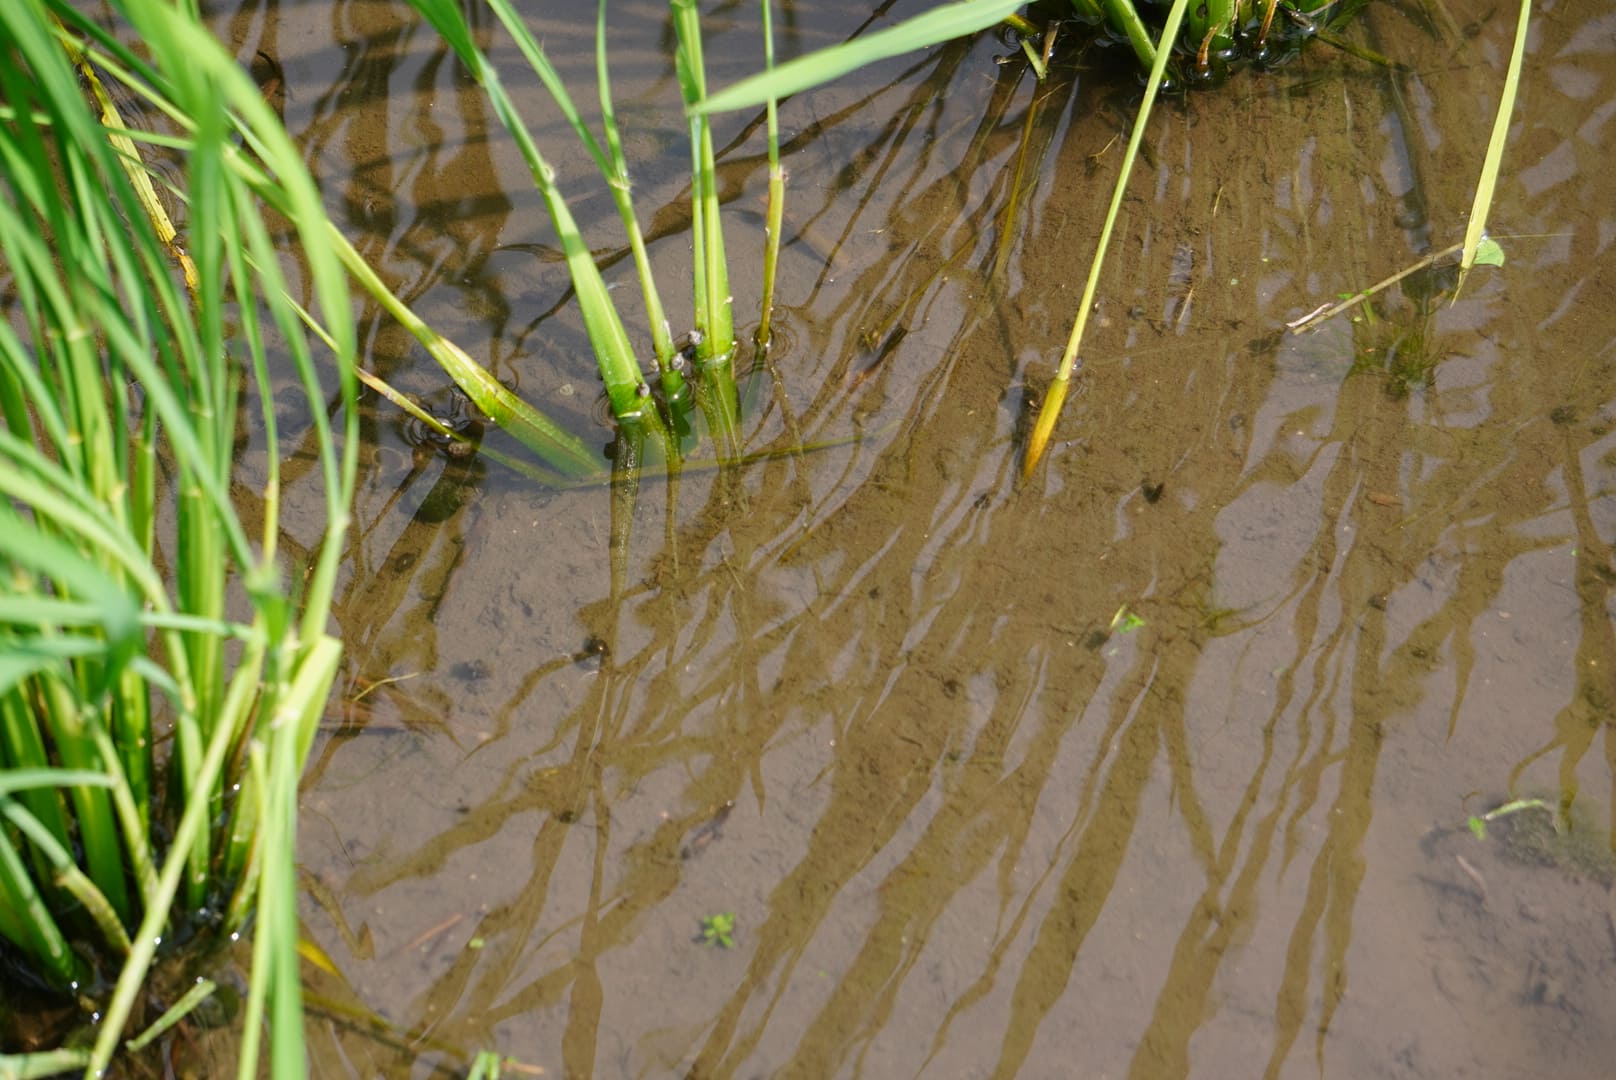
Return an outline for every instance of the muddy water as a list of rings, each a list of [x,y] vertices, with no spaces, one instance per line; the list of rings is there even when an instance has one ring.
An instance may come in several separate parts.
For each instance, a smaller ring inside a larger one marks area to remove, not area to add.
[[[356,541],[338,608],[349,668],[305,785],[301,843],[306,925],[342,975],[310,974],[320,1073],[425,1074],[488,1047],[560,1076],[1604,1076],[1616,1054],[1616,941],[1610,871],[1616,684],[1616,321],[1613,272],[1616,21],[1598,5],[1542,4],[1493,222],[1510,260],[1433,303],[1422,278],[1300,337],[1285,323],[1460,239],[1514,28],[1502,10],[1468,25],[1383,4],[1352,34],[1411,66],[1399,76],[1320,47],[1296,65],[1165,105],[1125,208],[1077,386],[1045,467],[1017,486],[1018,442],[1066,337],[1137,89],[1096,55],[1067,52],[1041,87],[990,38],[870,70],[783,108],[791,178],[775,366],[744,424],[751,448],[831,442],[813,452],[644,483],[634,504],[601,487],[549,492],[500,469],[415,452],[395,412],[373,405]],[[247,56],[262,48],[285,68],[287,118],[360,246],[431,322],[535,401],[600,444],[598,388],[539,203],[508,140],[443,51],[396,5],[355,2],[249,8],[219,24]],[[660,9],[613,5],[617,89],[642,212],[671,311],[687,310],[686,156]],[[765,164],[752,116],[719,124],[738,323],[755,323]],[[635,292],[609,204],[530,79],[506,69],[621,297]],[[1463,823],[1514,793],[1567,807],[1574,845],[1476,840]],[[406,390],[443,402],[447,383],[395,328],[368,316],[371,364]],[[752,11],[724,4],[709,17],[715,83],[756,66]],[[787,12],[787,54],[847,37],[866,16],[848,3]],[[546,45],[591,100],[588,26],[540,22]],[[703,918],[734,913],[733,948],[701,942]]]

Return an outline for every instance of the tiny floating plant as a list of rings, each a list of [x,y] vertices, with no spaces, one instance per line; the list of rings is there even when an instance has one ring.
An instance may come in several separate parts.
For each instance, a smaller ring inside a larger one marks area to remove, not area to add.
[[[724,912],[702,917],[700,925],[700,933],[696,939],[700,944],[728,949],[734,946],[733,934],[735,927],[736,917],[733,912]]]

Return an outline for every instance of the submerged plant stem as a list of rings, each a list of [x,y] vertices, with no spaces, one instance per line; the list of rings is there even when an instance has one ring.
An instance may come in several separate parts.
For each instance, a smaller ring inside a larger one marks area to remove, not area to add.
[[[1287,330],[1293,334],[1303,333],[1328,320],[1362,303],[1413,274],[1432,266],[1439,261],[1460,251],[1463,245],[1456,244],[1428,255],[1412,264],[1367,288],[1356,293],[1336,304],[1323,306],[1287,324]]]

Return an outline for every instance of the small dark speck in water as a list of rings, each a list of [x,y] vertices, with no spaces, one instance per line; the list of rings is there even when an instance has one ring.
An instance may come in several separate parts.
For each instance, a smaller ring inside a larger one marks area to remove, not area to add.
[[[573,655],[574,662],[580,665],[587,665],[594,661],[598,664],[603,663],[610,658],[610,647],[604,639],[597,635],[590,635],[585,640],[581,649]]]
[[[1284,338],[1287,331],[1282,328],[1280,329],[1253,339],[1247,343],[1247,351],[1249,355],[1265,355],[1272,352]]]
[[[1429,305],[1454,289],[1457,285],[1458,265],[1450,263],[1426,268],[1415,272],[1403,281],[1402,288],[1405,297],[1417,304]]]
[[[491,675],[492,671],[488,663],[482,657],[473,660],[460,662],[453,666],[452,673],[455,678],[465,682],[475,682],[485,679]]]
[[[721,838],[723,826],[734,807],[734,803],[731,799],[725,803],[713,816],[693,831],[687,843],[681,848],[680,858],[687,861],[698,855],[715,841]]]
[[[1394,224],[1403,229],[1417,229],[1426,223],[1426,209],[1416,201],[1411,200],[1406,203],[1404,208],[1394,218]]]

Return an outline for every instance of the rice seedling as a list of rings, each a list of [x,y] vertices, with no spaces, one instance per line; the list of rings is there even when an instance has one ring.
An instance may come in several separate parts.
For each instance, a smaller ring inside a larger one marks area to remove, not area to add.
[[[526,163],[560,241],[581,314],[626,452],[617,454],[617,473],[639,462],[647,437],[659,444],[670,472],[678,469],[679,448],[672,432],[689,431],[688,415],[693,403],[686,377],[700,374],[699,403],[726,451],[738,452],[737,399],[732,366],[735,343],[710,129],[705,118],[691,120],[694,313],[692,330],[683,349],[676,343],[658,291],[632,201],[631,186],[611,96],[604,0],[598,5],[596,63],[604,137],[600,138],[584,124],[570,93],[544,51],[508,0],[488,0],[488,4],[579,139],[612,194],[633,256],[648,318],[661,401],[656,399],[623,322],[546,160],[484,51],[476,44],[460,7],[445,0],[411,0],[481,86]],[[674,0],[671,7],[678,43],[677,76],[685,101],[698,100],[706,91],[698,13],[692,0]],[[462,372],[449,372],[484,411],[490,377],[479,382]]]
[[[342,262],[303,160],[251,80],[186,9],[158,0],[112,0],[119,38],[63,0],[17,0],[0,8],[0,258],[6,317],[0,320],[0,836],[0,945],[9,963],[99,1014],[91,1045],[45,1062],[101,1075],[130,1024],[146,1011],[147,973],[182,942],[226,939],[254,923],[253,982],[246,1002],[242,1074],[254,1073],[267,1016],[276,1075],[303,1070],[293,847],[297,782],[342,651],[326,627],[357,461],[355,343]],[[282,453],[275,401],[301,394],[324,501],[324,537],[309,566],[288,566],[280,550]],[[270,221],[297,240],[307,297],[335,359],[317,363]],[[185,227],[183,252],[142,156],[158,153],[179,166]],[[80,80],[116,79],[142,116],[93,111]],[[159,1025],[171,1025],[201,992],[168,1004]]]
[[[1357,51],[1335,36],[1331,28],[1351,19],[1367,0],[1211,0],[1195,5],[1183,15],[1182,33],[1161,47],[1180,53],[1172,71],[1175,83],[1181,77],[1190,82],[1219,82],[1233,70],[1249,65],[1272,66],[1294,57],[1306,41],[1315,37]],[[1162,4],[1144,1],[1136,6],[1133,0],[1070,0],[1080,19],[1127,46],[1143,69],[1152,69],[1169,14],[1163,17]]]
[[[695,939],[698,943],[728,949],[733,948],[734,944],[733,934],[735,929],[736,917],[733,912],[723,912],[702,917],[698,934]]]
[[[689,123],[693,316],[689,335],[675,339],[653,275],[637,216],[610,87],[605,0],[597,5],[595,66],[602,129],[599,136],[585,124],[561,75],[508,0],[485,0],[596,166],[619,214],[646,311],[654,376],[649,378],[547,161],[458,5],[447,0],[410,0],[481,87],[529,169],[556,233],[619,434],[610,472],[618,484],[634,484],[652,447],[670,476],[676,476],[694,428],[691,410],[699,408],[722,463],[743,460],[735,336],[709,116],[716,111],[748,105],[765,106],[770,170],[763,294],[755,344],[761,354],[769,342],[785,183],[779,157],[776,99],[871,61],[967,34],[1005,19],[1025,0],[964,0],[811,58],[774,67],[769,2],[761,3],[765,86],[747,84],[709,96],[696,0],[670,0],[671,23],[677,40],[676,75]],[[552,483],[591,482],[598,471],[581,444],[510,393],[461,351],[430,332],[341,239],[337,248],[360,284],[418,338],[473,402],[503,428],[519,409],[524,417],[512,433],[544,460],[544,470],[511,463]],[[403,396],[367,374],[365,382],[408,410]]]
[[[958,37],[1000,22],[1024,4],[1024,0],[959,0],[893,28],[775,67],[769,4],[761,3],[764,73],[761,87],[752,80],[714,95],[708,92],[696,0],[669,0],[677,46],[675,73],[689,122],[693,309],[690,334],[675,340],[651,267],[637,216],[610,87],[605,0],[597,6],[595,67],[602,128],[599,136],[585,124],[562,77],[508,0],[484,0],[593,161],[617,208],[647,314],[653,376],[649,378],[547,161],[458,5],[447,0],[410,0],[479,84],[526,164],[556,232],[618,431],[611,472],[617,484],[634,484],[653,447],[670,477],[677,474],[694,428],[691,411],[699,407],[722,463],[744,460],[735,364],[737,353],[709,115],[743,105],[765,107],[770,173],[761,311],[754,342],[760,353],[768,347],[786,175],[779,162],[777,99],[872,61]],[[359,282],[422,341],[474,403],[503,427],[507,424],[496,408],[516,409],[514,397],[460,351],[431,335],[341,241],[338,246]],[[578,442],[552,426],[531,419],[526,426],[543,438],[517,436],[545,460],[545,478],[564,483],[596,478]],[[361,377],[406,410],[404,398],[372,377]]]

